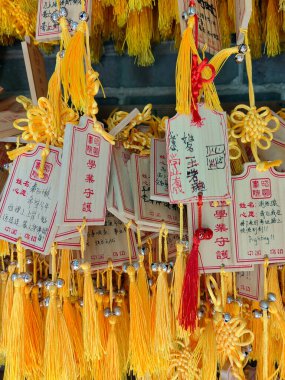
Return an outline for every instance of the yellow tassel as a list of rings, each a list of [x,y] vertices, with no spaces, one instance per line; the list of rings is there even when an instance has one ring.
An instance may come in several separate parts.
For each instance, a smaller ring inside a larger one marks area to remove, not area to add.
[[[142,0],[129,0],[128,2],[128,6],[130,11],[135,11],[140,12],[142,9]]]
[[[125,299],[121,296],[117,296],[116,299],[117,304],[121,309],[121,316],[119,316],[117,324],[118,325],[116,330],[117,336],[118,344],[120,348],[120,358],[122,373],[123,376],[125,376],[127,372],[127,366],[129,339],[129,330],[130,326],[129,321],[129,315]]]
[[[231,42],[230,17],[229,19],[229,16],[227,6],[227,1],[225,0],[220,0],[218,3],[219,24],[222,40],[222,45],[224,48],[228,48],[230,46]]]
[[[139,293],[135,275],[135,268],[132,266],[128,266],[127,271],[130,280],[129,291],[130,319],[129,350],[128,358],[130,369],[140,378],[150,371],[151,367],[150,365],[151,361],[150,354],[150,340],[149,331],[147,331],[147,323],[143,308],[142,300]]]
[[[85,71],[84,58],[86,53],[85,46],[85,34],[88,28],[86,22],[80,22],[75,33],[70,42],[64,56],[62,60],[62,68],[61,73],[62,83],[64,91],[64,97],[66,101],[70,98],[76,110],[84,111],[86,90]]]
[[[140,254],[139,259],[139,268],[137,274],[137,281],[138,289],[142,302],[147,324],[147,330],[150,331],[150,298],[148,280],[147,275],[144,264],[144,256]]]
[[[261,25],[260,21],[261,17],[259,9],[259,0],[253,0],[252,3],[252,13],[248,28],[248,35],[252,58],[255,59],[260,58],[262,54],[262,38]]]
[[[103,296],[97,292],[95,294],[95,298],[97,303],[98,323],[99,327],[101,342],[102,347],[105,353],[107,347],[109,328],[109,324],[104,315],[103,298],[105,296]]]
[[[128,16],[128,4],[127,0],[117,0],[114,5],[114,16],[115,16],[117,20],[117,24],[121,29],[126,24]]]
[[[60,288],[59,293],[60,296],[64,298],[68,298],[70,296],[71,278],[70,260],[70,256],[71,254],[69,250],[62,250],[61,255],[61,265],[59,275],[60,278],[64,280],[64,284],[62,288]]]
[[[235,1],[233,0],[227,0],[228,2],[228,14],[230,19],[233,23],[234,25],[235,23]]]
[[[82,312],[83,326],[83,338],[85,358],[90,365],[101,358],[103,352],[100,336],[98,317],[94,292],[93,283],[91,275],[91,264],[84,262],[81,267],[84,272],[84,283],[83,306]]]
[[[104,365],[103,379],[106,380],[114,379],[115,380],[121,380],[121,372],[119,356],[119,348],[118,344],[115,330],[116,320],[117,316],[110,316],[108,320],[110,324],[110,330],[105,358],[104,359],[105,364]]]
[[[265,43],[267,54],[270,57],[276,56],[276,55],[280,54],[280,41],[279,37],[280,23],[280,16],[278,10],[278,0],[268,0],[267,12],[266,19],[266,38]]]
[[[5,296],[6,288],[8,277],[8,273],[4,271],[3,270],[0,274],[0,322],[1,320],[2,321],[3,309]],[[1,322],[0,329],[0,336],[2,336],[2,322]]]
[[[1,347],[1,351],[5,356],[6,354],[7,345],[8,337],[10,332],[9,328],[10,324],[10,320],[13,303],[14,288],[12,280],[12,276],[16,269],[16,265],[12,265],[10,264],[8,268],[8,278],[6,286],[4,298],[3,302],[2,321],[2,326]]]
[[[203,338],[202,361],[202,380],[216,380],[217,374],[217,354],[216,343],[215,330],[213,322],[209,321],[206,326],[202,334]]]
[[[67,49],[68,46],[70,42],[71,38],[69,31],[69,27],[68,22],[65,17],[60,17],[59,22],[59,23],[61,30],[61,34],[60,49],[62,50]]]
[[[41,312],[39,300],[39,289],[37,286],[33,286],[32,291],[31,297],[32,299],[32,306],[37,322],[38,327],[39,325],[40,335],[38,338],[39,340],[40,338],[42,342],[42,346],[44,346],[44,326]]]
[[[50,286],[50,298],[46,320],[45,337],[44,362],[44,379],[47,380],[63,379],[67,380],[69,379],[76,380],[77,378],[76,363],[71,339],[60,307],[58,307],[57,290],[56,286]]]
[[[161,35],[163,39],[165,39],[169,38],[172,32],[172,26],[174,21],[176,17],[176,13],[177,3],[174,1],[162,0],[158,0],[158,11],[159,15],[158,20],[158,28]]]
[[[25,355],[24,349],[25,341],[25,328],[24,313],[23,294],[24,282],[22,278],[17,278],[14,282],[14,295],[13,304],[11,312],[11,316],[9,326],[9,333],[7,339],[7,348],[5,369],[4,380],[25,380]]]
[[[95,0],[93,1],[92,2],[92,15],[91,26],[91,30],[95,32],[95,33],[98,32],[99,29],[100,31],[104,23],[104,18],[103,5],[101,0]]]

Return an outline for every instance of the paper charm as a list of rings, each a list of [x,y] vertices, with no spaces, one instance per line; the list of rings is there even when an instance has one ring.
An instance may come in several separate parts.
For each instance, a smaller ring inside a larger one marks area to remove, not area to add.
[[[117,195],[118,195],[116,191],[115,190],[114,182],[117,181],[116,174],[113,169],[114,167],[115,166],[111,165],[110,179],[109,183],[109,187],[107,199],[107,210],[117,218],[119,219],[125,224],[127,223],[129,219],[125,218],[123,214],[119,211],[119,207],[118,204],[121,199],[122,198],[118,199]],[[120,204],[120,208],[122,209],[122,207]]]
[[[161,223],[164,222],[168,230],[176,231],[179,230],[179,211],[177,206],[166,203],[150,200],[150,156],[141,156],[134,154],[131,157],[131,171],[130,178],[132,178],[132,187],[134,196],[135,214],[135,222],[140,225],[141,230],[144,230],[144,225],[152,228],[156,231],[161,228]]]
[[[250,299],[255,300],[261,300],[265,297],[263,296],[264,282],[264,268],[263,263],[259,265],[254,265],[254,270],[250,272],[244,272],[244,271],[237,273],[236,277],[237,291],[240,296]]]
[[[55,237],[58,228],[55,223],[57,209],[58,193],[61,169],[61,149],[52,147],[44,165],[44,174],[43,178],[39,178],[38,173],[41,163],[42,153],[46,146],[40,143],[33,151],[20,155],[14,162],[2,195],[0,206],[0,238],[8,241],[14,243],[21,237],[22,246],[42,254],[49,254],[51,245]]]
[[[234,245],[236,260],[239,263],[246,263],[257,264],[264,261],[264,257],[268,256],[270,262],[285,262],[285,230],[284,226],[285,204],[284,196],[285,188],[285,174],[276,172],[272,167],[266,173],[257,171],[255,163],[244,164],[244,170],[242,174],[237,176],[232,177],[233,201],[233,219],[234,225],[232,229],[232,237]]]
[[[150,169],[150,199],[169,203],[168,184],[167,159],[166,154],[166,144],[165,140],[161,139],[153,138],[151,141]]]
[[[71,225],[76,226],[80,225],[85,217],[87,225],[104,225],[105,219],[107,195],[108,189],[111,158],[111,144],[104,139],[100,134],[94,132],[92,119],[87,117],[81,117],[79,126],[68,124],[65,130],[63,154],[62,161],[62,172],[59,191],[59,209],[57,221],[57,225]]]
[[[231,206],[229,202],[224,201],[218,202],[211,202],[213,201],[203,204],[203,213],[202,218],[204,227],[209,228],[213,231],[213,236],[211,240],[202,240],[199,249],[199,271],[202,273],[219,273],[223,269],[227,271],[253,270],[253,266],[249,264],[236,263],[234,252],[232,249],[232,240],[231,233],[232,225],[230,209]],[[187,208],[189,237],[191,242],[194,231],[198,228],[198,216],[197,209],[193,204],[189,204]]]
[[[198,193],[203,193],[203,201],[226,200],[231,197],[230,182],[230,168],[228,146],[227,126],[225,113],[213,111],[205,108],[201,103],[197,108],[202,119],[202,124],[200,128],[192,123],[191,115],[178,115],[167,121],[166,133],[169,196],[172,203],[184,202],[182,203],[195,202],[198,200]]]
[[[87,260],[91,262],[91,266],[94,271],[98,269],[106,268],[109,259],[111,259],[114,266],[120,266],[129,260],[127,234],[125,225],[118,219],[109,213],[106,218],[105,226],[89,226],[88,230],[85,257]],[[134,233],[130,228],[129,234],[132,257],[132,260],[136,260],[137,255],[136,246],[136,242]]]
[[[134,219],[135,215],[134,206],[133,196],[131,186],[131,180],[129,176],[127,164],[130,159],[131,154],[128,150],[124,149],[122,145],[120,144],[113,147],[112,162],[112,175],[114,172],[114,187],[118,204],[119,210],[125,218]]]
[[[72,226],[70,227],[59,226],[58,230],[55,237],[55,242],[62,241],[69,239],[75,238],[79,236],[80,236],[79,232],[77,228]]]
[[[76,237],[78,238],[74,238],[63,240],[61,240],[57,241],[57,248],[59,249],[63,249],[76,250],[80,251],[81,246],[80,237]]]

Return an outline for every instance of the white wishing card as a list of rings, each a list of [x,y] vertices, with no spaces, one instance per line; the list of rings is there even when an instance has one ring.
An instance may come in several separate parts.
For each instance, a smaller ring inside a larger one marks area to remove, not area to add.
[[[237,290],[239,295],[253,300],[259,300],[263,299],[264,289],[264,268],[263,263],[259,265],[254,265],[254,270],[250,272],[244,272],[244,271],[237,273],[236,278]]]
[[[285,262],[285,227],[284,223],[285,207],[285,201],[284,197],[285,187],[285,174],[276,172],[275,170],[270,168],[267,172],[260,172],[256,170],[256,165],[252,163],[244,164],[244,170],[242,174],[237,176],[232,177],[233,201],[233,219],[234,225],[232,229],[232,237],[235,251],[236,261],[240,263],[246,263],[257,264],[263,261],[266,254],[271,262]]]
[[[209,228],[213,231],[213,237],[209,240],[202,240],[199,247],[199,268],[200,272],[211,273],[219,273],[223,269],[227,271],[253,270],[253,266],[249,264],[236,263],[234,252],[232,249],[232,244],[231,231],[232,227],[231,214],[230,210],[231,206],[225,201],[217,202],[217,204],[211,201],[203,204],[202,211],[202,227]],[[188,224],[190,243],[191,244],[193,233],[198,227],[198,213],[196,205],[192,204],[187,205]]]
[[[107,214],[105,226],[89,226],[88,231],[85,258],[91,262],[91,267],[94,271],[98,269],[107,268],[108,260],[112,260],[114,266],[120,266],[129,260],[127,233],[125,225],[121,221],[111,214]],[[130,228],[129,233],[131,249],[131,254],[132,260],[136,260],[137,256],[137,250],[134,232]]]
[[[116,180],[114,180],[114,186],[116,194],[116,197],[121,199],[121,206],[118,210],[124,214],[125,218],[134,219],[135,214],[134,207],[134,203],[132,191],[131,186],[131,180],[129,176],[128,169],[128,162],[131,156],[130,152],[124,148],[121,144],[118,144],[113,147],[112,158],[112,172],[114,169]]]
[[[201,127],[193,124],[191,115],[177,115],[167,121],[166,132],[169,195],[172,203],[181,203],[196,202],[198,199],[198,193],[202,191],[204,201],[225,200],[231,198],[230,177],[230,166],[228,150],[227,121],[225,113],[221,113],[207,109],[201,103],[197,108],[202,119],[202,123]]]
[[[69,123],[65,129],[64,144],[62,160],[62,171],[59,192],[59,208],[57,220],[57,225],[81,225],[85,217],[87,225],[104,225],[105,221],[106,208],[112,148],[110,143],[105,140],[100,134],[94,132],[92,119],[84,116],[80,120],[80,124],[76,126]]]
[[[58,230],[55,237],[55,242],[61,241],[78,237],[80,235],[77,228],[73,226],[69,227],[61,226],[58,229]]]
[[[165,202],[170,202],[168,191],[168,179],[167,164],[166,147],[166,143],[164,139],[153,138],[151,141],[150,167],[150,199]]]
[[[80,237],[76,237],[78,238],[72,238],[60,241],[60,240],[56,242],[58,250],[59,249],[65,249],[76,250],[80,251],[81,245],[80,241]]]
[[[153,227],[156,230],[161,228],[161,224],[164,222],[169,230],[179,230],[179,211],[178,206],[163,202],[150,200],[150,156],[140,156],[134,153],[131,157],[131,171],[132,185],[134,197],[135,213],[135,220],[142,230],[144,225]]]
[[[36,40],[41,41],[55,40],[60,39],[60,35],[61,31],[59,25],[54,25],[54,24],[51,18],[52,13],[58,10],[57,1],[53,0],[38,0],[38,8],[36,30]],[[81,0],[61,0],[60,3],[61,7],[65,7],[67,9],[68,13],[67,19],[79,22],[79,15],[82,10]],[[91,14],[90,16],[91,6],[91,0],[85,0],[85,8],[89,16],[89,20],[91,20]]]
[[[41,155],[45,145],[39,143],[33,151],[20,155],[14,162],[2,195],[0,206],[0,238],[8,241],[14,243],[21,237],[23,247],[27,248],[42,254],[49,254],[50,248],[55,237],[58,228],[55,223],[57,208],[59,181],[60,183],[61,155],[61,149],[52,147],[44,165],[44,178],[39,178],[38,173],[41,163]]]

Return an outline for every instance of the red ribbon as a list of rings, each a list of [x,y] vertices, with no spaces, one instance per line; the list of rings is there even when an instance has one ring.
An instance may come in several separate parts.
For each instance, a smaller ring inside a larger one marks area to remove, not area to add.
[[[201,123],[201,118],[198,112],[198,108],[197,104],[200,91],[204,83],[208,83],[212,82],[216,74],[214,66],[208,63],[208,59],[204,58],[202,62],[198,65],[198,56],[193,54],[192,63],[191,83],[192,91],[192,102],[191,107],[192,117],[192,121],[199,126]],[[211,74],[210,78],[202,78],[202,72],[207,66],[211,70]]]

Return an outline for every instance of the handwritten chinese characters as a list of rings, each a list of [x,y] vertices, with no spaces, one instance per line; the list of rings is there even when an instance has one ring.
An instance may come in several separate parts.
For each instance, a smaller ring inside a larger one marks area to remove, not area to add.
[[[38,171],[41,160],[41,155],[44,145],[39,144],[34,151],[19,156],[14,163],[13,167],[6,184],[0,204],[0,237],[5,240],[15,243],[20,237],[23,246],[43,254],[48,254],[50,250],[51,245],[54,240],[57,230],[55,223],[58,190],[61,164],[60,160],[61,150],[57,148],[50,148],[50,153],[44,165],[44,178],[38,178]]]
[[[144,230],[144,225],[153,227],[154,231],[160,228],[163,220],[169,230],[178,230],[179,226],[179,211],[177,206],[162,202],[152,200],[150,197],[150,158],[147,156],[132,155],[131,160],[131,175],[133,179],[133,186],[136,218],[136,222],[141,225],[141,229]]]
[[[265,255],[268,255],[270,261],[284,261],[285,256],[284,241],[284,224],[285,204],[284,200],[285,180],[285,174],[278,173],[271,169],[265,173],[257,172],[255,164],[247,164],[243,174],[232,178],[233,188],[233,209],[234,227],[232,231],[235,244],[236,258],[237,262],[243,262],[258,263],[264,260]]]
[[[204,200],[213,201],[218,201],[225,200],[230,198],[230,175],[227,136],[226,121],[224,113],[220,113],[206,109],[203,105],[199,105],[199,112],[202,118],[202,126],[198,127],[192,124],[191,116],[183,115],[177,115],[168,121],[166,134],[167,154],[169,195],[172,203],[186,202],[196,202],[198,198],[198,194],[202,191]]]
[[[43,41],[53,39],[60,39],[60,30],[59,25],[54,25],[51,19],[51,16],[54,11],[58,10],[57,1],[55,0],[39,0],[38,5],[37,23],[36,30],[36,40]],[[68,18],[78,22],[79,20],[78,16],[82,9],[81,0],[60,0],[61,7],[65,7],[68,11]],[[85,7],[90,15],[90,0],[85,0]],[[88,18],[91,19],[91,17]]]
[[[150,186],[150,197],[152,200],[156,200],[165,202],[169,202],[168,185],[167,159],[166,154],[166,144],[165,140],[154,138],[151,142],[150,170],[150,179],[151,177]]]
[[[65,136],[62,162],[63,162],[61,185],[59,193],[60,198],[59,205],[59,214],[57,219],[58,225],[77,225],[81,223],[85,217],[87,225],[103,225],[105,221],[106,204],[111,158],[111,145],[93,130],[93,122],[91,118],[81,117],[79,126],[67,125],[65,132]]]
[[[86,258],[91,261],[92,270],[95,270],[105,268],[108,262],[108,258],[112,260],[114,266],[119,266],[128,261],[129,257],[128,250],[127,233],[125,225],[115,217],[110,214],[107,214],[105,226],[89,226],[88,229],[87,237]],[[130,229],[129,234],[130,234],[131,250],[132,259],[135,260],[137,255],[136,249],[134,232]]]
[[[254,265],[254,270],[250,272],[245,272],[243,271],[238,273],[236,279],[238,293],[240,296],[255,300],[259,300],[263,299],[263,294],[264,274],[264,270],[263,263],[259,265]]]

